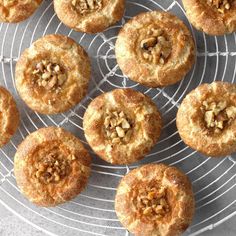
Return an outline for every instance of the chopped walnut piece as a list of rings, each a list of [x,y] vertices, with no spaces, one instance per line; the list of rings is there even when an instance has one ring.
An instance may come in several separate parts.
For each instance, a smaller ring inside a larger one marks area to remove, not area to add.
[[[226,113],[228,117],[228,118],[233,119],[235,119],[236,115],[236,107],[232,106],[226,108]]]
[[[113,111],[107,110],[105,115],[104,122],[104,127],[105,133],[109,141],[114,144],[118,144],[123,142],[127,142],[130,140],[132,133],[132,123],[124,113],[123,111],[119,112],[117,111]]]
[[[216,8],[219,11],[217,12],[224,13],[225,13],[225,11],[230,9],[231,7],[231,0],[207,0],[207,4],[211,6]]]
[[[35,164],[35,176],[37,180],[45,184],[54,183],[55,183],[61,180],[67,176],[70,168],[69,167],[69,162],[71,162],[75,160],[77,158],[73,155],[68,156],[68,160],[61,154],[56,153],[52,152]]]
[[[156,64],[164,65],[172,51],[172,47],[171,43],[164,35],[164,31],[161,29],[150,28],[147,32],[147,36],[142,40],[141,41],[140,46],[143,51],[142,54],[143,58],[147,61]]]
[[[136,185],[136,188],[133,193],[132,198],[133,202],[142,218],[143,216],[148,220],[153,221],[157,221],[164,217],[169,211],[170,213],[170,207],[167,200],[167,189],[162,187],[156,187],[159,185],[154,184],[153,187],[143,187],[146,185],[142,185],[142,187],[137,187]]]
[[[76,10],[80,12],[81,15],[85,15],[90,13],[96,11],[100,10],[102,7],[102,0],[72,0],[72,2],[71,2],[73,6]]]
[[[33,73],[33,77],[34,79],[33,84],[35,84],[35,82],[38,86],[43,87],[47,90],[54,90],[58,93],[65,82],[67,78],[67,77],[61,66],[55,63],[52,63],[46,60],[42,60],[41,62],[37,63],[35,68],[37,68],[31,73]]]
[[[230,124],[232,121],[232,120],[236,118],[236,108],[235,106],[231,106],[227,107],[227,103],[226,101],[214,102],[210,102],[204,101],[202,106],[201,109],[204,113],[204,120],[206,124],[206,127],[214,130],[214,132],[219,133],[223,130],[225,126]]]

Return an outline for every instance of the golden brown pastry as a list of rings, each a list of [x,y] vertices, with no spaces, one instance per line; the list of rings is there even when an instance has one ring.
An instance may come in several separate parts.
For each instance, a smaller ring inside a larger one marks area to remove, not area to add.
[[[66,111],[80,102],[81,100],[86,94],[90,77],[90,62],[87,54],[82,47],[73,40],[63,35],[47,35],[34,42],[29,48],[24,51],[16,65],[16,87],[21,97],[32,110],[45,114],[54,114]]]
[[[182,21],[175,16],[161,11],[154,11],[139,14],[126,23],[119,33],[115,48],[117,62],[124,74],[126,74],[130,79],[149,87],[160,87],[170,85],[175,83],[182,79],[191,68],[195,60],[195,46],[191,34]]]
[[[91,158],[79,139],[63,129],[54,127],[50,127],[40,129],[28,135],[24,141],[19,146],[14,159],[14,170],[17,183],[22,193],[32,202],[40,206],[46,206],[44,207],[54,206],[72,199],[84,189],[87,183],[90,173],[90,168]]]
[[[1,147],[7,143],[11,138],[16,131],[19,125],[19,113],[15,102],[14,99],[10,93],[4,88],[0,86],[0,147]]]
[[[66,0],[54,0],[54,8],[57,15],[60,20],[66,25],[76,31],[84,32],[89,33],[95,33],[104,31],[105,29],[114,24],[122,18],[124,12],[125,4],[125,0]]]
[[[40,4],[41,4],[42,0],[0,0],[0,22],[4,22],[15,23],[22,21],[28,18],[36,11]]]
[[[139,92],[129,89],[117,89],[110,92],[102,94],[93,100],[88,107],[85,113],[83,121],[83,125],[86,139],[96,154],[106,161],[113,164],[126,164],[136,162],[144,157],[156,143],[160,135],[162,124],[161,116],[156,106],[149,97]]]
[[[231,33],[236,31],[236,0],[182,0],[184,7],[186,11],[186,14],[191,23],[199,30],[211,35],[222,35],[227,33]]]
[[[123,226],[136,236],[177,236],[184,232],[191,223],[195,208],[195,202],[191,184],[186,175],[176,168],[167,166],[162,164],[148,164],[133,170],[123,177],[118,187],[115,202],[115,209],[118,217]]]
[[[192,148],[209,156],[217,157],[220,156],[224,156],[236,151],[236,85],[224,82],[212,82],[214,83],[201,85],[188,94],[181,104],[177,114],[177,127],[181,137],[186,144]]]

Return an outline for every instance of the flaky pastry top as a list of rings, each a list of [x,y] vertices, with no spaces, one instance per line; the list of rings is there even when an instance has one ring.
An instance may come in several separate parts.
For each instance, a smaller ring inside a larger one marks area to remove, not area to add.
[[[13,97],[12,96],[4,87],[0,86],[0,147],[1,147],[7,143],[16,131],[18,127],[19,123],[19,113],[15,102]]]
[[[125,6],[125,1],[123,0],[64,0],[54,0],[54,5],[55,11],[62,22],[69,27],[75,29],[73,30],[89,33],[95,33],[100,32],[104,30],[109,26],[115,23],[120,20],[123,15]]]
[[[184,142],[191,147],[209,156],[224,156],[236,151],[236,85],[225,82],[216,81],[210,84],[202,84],[188,94],[182,102],[177,114],[177,125],[179,133]]]
[[[56,205],[72,199],[84,189],[87,183],[90,172],[90,168],[91,158],[81,142],[74,136],[61,128],[49,127],[47,128],[42,128],[28,135],[24,141],[19,146],[15,155],[14,162],[14,170],[17,183],[22,193],[32,202],[38,205],[47,207]]]
[[[158,87],[170,85],[175,83],[182,79],[187,72],[191,69],[195,59],[195,46],[191,34],[182,21],[172,14],[159,11],[148,12],[142,13],[134,17],[126,23],[119,33],[116,44],[115,49],[118,64],[122,70],[130,79],[150,87]]]
[[[186,11],[187,16],[192,24],[199,30],[203,31],[208,34],[213,35],[222,35],[227,33],[231,33],[236,31],[236,0],[183,0],[183,4]]]
[[[31,16],[39,6],[41,4],[42,0],[0,0],[0,22],[5,22],[16,23],[24,20]]]
[[[89,105],[85,113],[83,121],[83,125],[86,139],[94,151],[103,159],[113,164],[125,164],[134,162],[139,160],[147,154],[157,141],[160,135],[162,124],[160,113],[155,105],[150,98],[139,92],[129,89],[117,89],[110,92],[105,93],[95,98]]]
[[[24,51],[16,65],[16,87],[21,97],[31,109],[40,113],[47,114],[54,114],[63,112],[80,102],[87,92],[88,85],[90,78],[90,62],[87,54],[82,47],[73,40],[68,37],[61,35],[47,35],[34,42],[29,48]]]
[[[167,166],[162,164],[148,164],[133,170],[123,177],[117,189],[117,192],[115,200],[115,209],[120,222],[132,233],[137,236],[177,236],[184,232],[191,223],[195,207],[193,194],[191,184],[186,175],[176,168]]]

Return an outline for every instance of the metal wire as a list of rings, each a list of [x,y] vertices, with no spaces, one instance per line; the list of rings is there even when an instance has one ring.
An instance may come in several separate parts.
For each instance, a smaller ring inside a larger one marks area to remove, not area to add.
[[[186,235],[197,235],[222,223],[236,214],[235,201],[236,187],[235,160],[233,156],[229,156],[222,159],[213,159],[209,157],[205,157],[190,148],[186,147],[178,135],[175,124],[175,116],[180,103],[187,93],[200,84],[217,80],[234,82],[236,74],[236,34],[222,37],[210,37],[194,29],[188,21],[180,1],[166,0],[159,1],[149,0],[145,1],[139,0],[128,0],[125,15],[119,24],[111,27],[104,32],[92,36],[75,32],[65,27],[57,18],[53,10],[52,2],[44,2],[36,14],[25,22],[14,25],[8,24],[0,24],[0,61],[1,65],[0,76],[1,83],[12,92],[16,99],[21,112],[21,126],[9,144],[0,150],[0,203],[22,219],[38,229],[49,235],[72,235],[76,234],[81,235],[126,235],[130,235],[119,223],[114,210],[114,198],[117,185],[122,177],[132,169],[146,163],[158,163],[162,162],[179,167],[187,174],[192,181],[196,200],[196,215],[192,224],[187,231]],[[85,145],[89,148],[83,134],[82,120],[84,112],[88,104],[99,94],[120,87],[130,87],[141,91],[151,97],[158,106],[161,112],[165,123],[161,139],[151,153],[142,161],[129,166],[113,166],[106,163],[96,157],[91,149],[88,149],[93,156],[92,175],[87,188],[80,196],[70,202],[54,208],[38,208],[29,203],[21,194],[17,186],[13,172],[13,158],[17,145],[31,132],[39,128],[52,125],[66,128],[78,136]],[[114,44],[119,30],[124,24],[128,20],[139,12],[153,10],[158,9],[171,12],[183,19],[191,31],[197,46],[197,60],[193,68],[186,78],[176,85],[160,89],[149,89],[131,81],[120,71],[115,61]],[[93,70],[90,88],[86,98],[77,106],[66,113],[55,116],[46,116],[33,112],[20,100],[15,86],[14,77],[15,64],[23,50],[38,38],[49,33],[60,33],[72,37],[88,51],[93,65]]]

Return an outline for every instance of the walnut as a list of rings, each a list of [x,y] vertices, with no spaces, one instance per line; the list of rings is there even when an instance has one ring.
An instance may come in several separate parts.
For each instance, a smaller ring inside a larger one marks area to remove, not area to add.
[[[136,188],[133,192],[132,200],[133,200],[135,206],[136,206],[138,213],[141,217],[145,217],[147,220],[152,221],[157,221],[164,217],[169,211],[170,213],[170,207],[167,200],[167,189],[162,187],[158,187],[158,185],[153,183],[153,187],[147,186],[149,187],[144,187],[145,185],[144,183],[141,188],[137,185]]]
[[[65,82],[67,78],[67,77],[60,65],[56,64],[57,63],[52,63],[46,60],[42,60],[41,62],[37,63],[34,71],[33,72],[33,77],[34,79],[33,84],[35,84],[35,82],[38,86],[43,87],[47,90],[54,90],[58,93]]]
[[[231,1],[229,0],[207,0],[208,5],[209,5],[216,8],[218,12],[223,13],[227,10],[229,10],[231,7]]]
[[[127,142],[130,140],[132,133],[132,123],[124,113],[123,111],[119,112],[117,111],[113,111],[107,110],[105,115],[104,122],[104,127],[105,133],[109,141],[114,144],[118,144],[123,142]]]
[[[94,11],[100,10],[102,7],[102,0],[72,0],[72,2],[71,2],[73,6],[78,11],[83,15],[90,13]]]
[[[227,106],[227,102],[226,101],[214,102],[210,102],[204,101],[202,106],[201,109],[204,113],[204,120],[207,128],[212,129],[215,131],[213,132],[219,133],[223,130],[225,126],[230,124],[232,121],[232,120],[236,118],[236,107],[234,106]]]
[[[68,160],[61,154],[55,153],[52,152],[45,157],[41,158],[40,161],[35,164],[35,175],[36,179],[42,183],[47,184],[52,183],[56,183],[58,182],[67,176],[70,168],[69,167],[69,162],[73,161],[77,158],[73,155],[69,155]]]
[[[143,52],[142,53],[142,57],[147,61],[156,64],[164,65],[172,51],[172,47],[171,43],[164,35],[164,31],[161,29],[150,28],[147,32],[147,36],[142,40],[141,41],[140,46]]]

